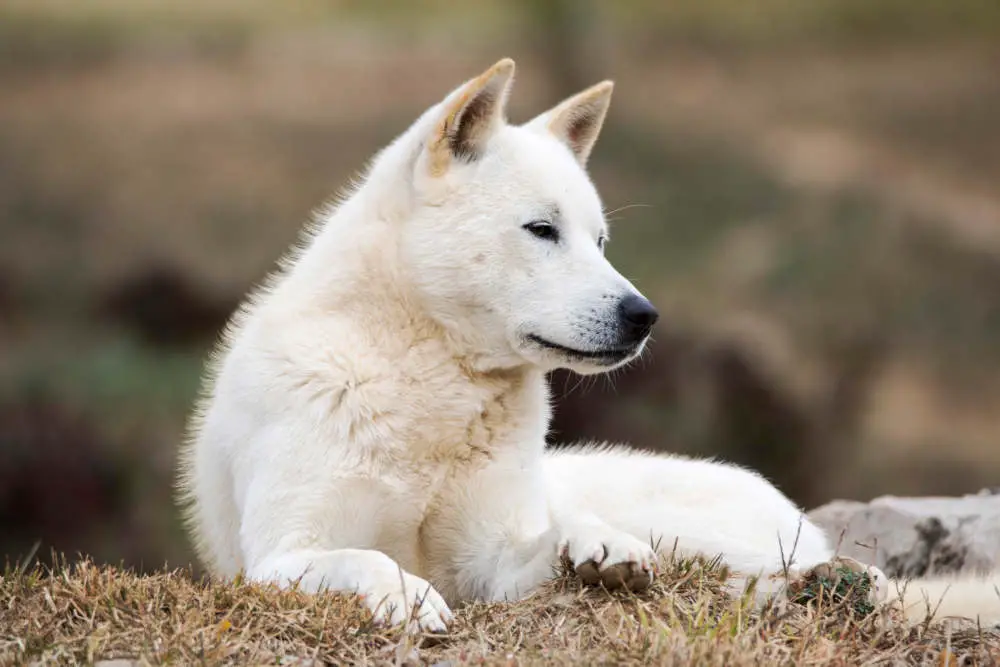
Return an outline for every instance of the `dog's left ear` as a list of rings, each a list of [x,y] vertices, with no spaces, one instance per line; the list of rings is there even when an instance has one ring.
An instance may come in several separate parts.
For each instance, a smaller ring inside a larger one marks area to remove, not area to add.
[[[614,85],[612,81],[608,80],[591,87],[569,98],[550,110],[541,114],[527,124],[528,126],[547,129],[570,148],[580,164],[585,166],[598,137],[608,110]]]
[[[428,144],[432,174],[443,174],[453,159],[464,161],[473,161],[481,155],[489,138],[504,122],[506,104],[515,68],[514,60],[506,58],[499,61],[479,76],[468,81],[450,95],[443,104],[443,113]]]

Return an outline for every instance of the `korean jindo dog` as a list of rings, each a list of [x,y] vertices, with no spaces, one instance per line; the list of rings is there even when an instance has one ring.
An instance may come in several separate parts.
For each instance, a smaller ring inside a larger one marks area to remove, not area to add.
[[[834,555],[826,536],[783,494],[756,473],[722,463],[636,453],[619,446],[582,446],[546,452],[544,443],[550,412],[546,373],[559,367],[590,375],[617,369],[642,353],[658,312],[603,256],[609,233],[598,194],[584,169],[608,111],[613,83],[601,82],[521,125],[508,124],[504,113],[515,65],[506,58],[451,92],[374,158],[363,181],[342,202],[322,213],[266,285],[252,293],[232,320],[216,353],[181,459],[179,493],[199,555],[214,575],[357,593],[382,622],[416,620],[424,630],[442,630],[451,618],[450,606],[471,599],[500,600],[526,596],[552,575],[560,557],[572,562],[584,582],[643,589],[655,574],[655,545],[684,554],[720,555],[734,572],[745,576],[783,573],[793,543],[792,577],[829,564]],[[966,579],[911,582],[898,602],[923,617],[925,595],[934,602],[944,593],[940,613],[1000,620],[994,579]],[[896,599],[884,575],[870,567],[878,600]]]

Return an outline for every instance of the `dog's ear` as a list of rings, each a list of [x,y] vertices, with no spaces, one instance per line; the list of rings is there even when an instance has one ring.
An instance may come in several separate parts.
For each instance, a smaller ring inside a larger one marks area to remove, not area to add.
[[[614,85],[612,81],[608,80],[591,87],[569,98],[550,110],[541,114],[527,124],[530,126],[547,129],[570,148],[580,164],[585,166],[598,137],[608,110]]]
[[[450,95],[444,102],[441,119],[436,125],[428,145],[431,169],[434,174],[442,174],[452,160],[473,161],[481,155],[490,136],[505,120],[505,108],[515,69],[514,60],[505,57],[482,74],[466,83]]]

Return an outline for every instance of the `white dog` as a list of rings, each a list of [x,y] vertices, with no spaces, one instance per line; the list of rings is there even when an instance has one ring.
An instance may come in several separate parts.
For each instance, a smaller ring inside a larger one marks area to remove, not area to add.
[[[544,451],[550,409],[545,373],[559,367],[590,375],[618,367],[639,356],[657,317],[656,309],[603,257],[608,233],[599,197],[584,169],[608,109],[613,83],[599,83],[521,126],[507,124],[504,112],[515,64],[507,58],[450,93],[375,158],[363,183],[335,208],[326,211],[277,275],[248,299],[227,330],[182,456],[180,492],[199,554],[213,574],[228,578],[242,571],[251,579],[358,593],[381,620],[398,623],[414,616],[425,630],[442,630],[451,617],[449,606],[470,599],[503,600],[526,595],[551,576],[560,557],[569,559],[586,582],[641,589],[649,583],[657,556],[651,545],[688,554],[717,555],[744,576],[780,572],[794,542],[797,571],[829,562],[834,555],[824,535],[781,493],[755,473],[720,463],[635,453],[610,447]],[[1000,620],[1000,605],[990,581],[954,581],[941,612]],[[923,594],[938,599],[945,582],[918,582],[908,587],[906,604],[923,612]],[[881,598],[889,583],[875,570]]]

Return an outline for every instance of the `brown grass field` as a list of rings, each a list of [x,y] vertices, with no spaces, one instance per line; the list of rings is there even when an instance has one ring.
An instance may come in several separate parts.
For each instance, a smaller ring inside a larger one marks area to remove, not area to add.
[[[374,626],[370,614],[351,598],[334,594],[312,595],[243,583],[205,583],[180,570],[145,576],[84,561],[50,570],[9,568],[0,580],[0,664],[75,664],[117,659],[139,664],[289,664],[568,665],[572,664],[743,665],[993,665],[1000,662],[1000,632],[954,621],[930,621],[906,627],[890,611],[866,613],[851,589],[829,594],[809,581],[813,602],[775,602],[753,613],[747,597],[733,598],[724,594],[725,569],[710,561],[668,559],[651,589],[641,595],[582,588],[574,577],[562,572],[534,597],[517,603],[471,604],[459,609],[449,634],[436,636]]]

